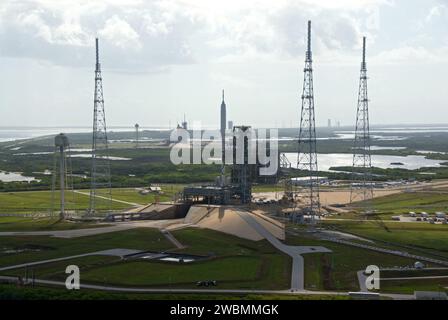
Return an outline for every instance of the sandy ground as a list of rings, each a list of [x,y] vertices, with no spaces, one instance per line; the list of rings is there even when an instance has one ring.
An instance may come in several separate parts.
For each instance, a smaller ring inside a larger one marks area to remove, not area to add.
[[[319,192],[321,204],[325,206],[328,205],[342,204],[346,204],[350,202],[350,190],[338,190],[336,191],[322,190]],[[254,198],[262,198],[268,200],[278,200],[282,198],[283,192],[264,192],[260,193],[254,193]],[[374,190],[374,197],[381,197],[402,192],[402,189],[381,189],[377,190]]]
[[[332,191],[328,191],[320,191],[320,200],[322,205],[348,204],[350,201],[350,190]],[[402,190],[398,189],[383,189],[379,190],[374,190],[373,198],[381,197],[402,192]]]
[[[448,189],[448,180],[439,180],[432,182],[398,186],[385,189],[374,189],[374,197],[377,198],[410,190],[415,191],[443,191],[443,189]],[[320,196],[321,204],[324,205],[346,204],[350,202],[350,189],[336,189],[332,190],[324,189],[320,189]],[[276,200],[280,200],[283,195],[282,190],[277,192],[265,192],[253,193],[254,199]]]

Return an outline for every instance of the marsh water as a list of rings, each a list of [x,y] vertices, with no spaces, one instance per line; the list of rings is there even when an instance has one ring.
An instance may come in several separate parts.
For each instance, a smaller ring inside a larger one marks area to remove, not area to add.
[[[372,162],[372,166],[384,169],[391,168],[398,168],[414,170],[426,167],[441,167],[440,163],[444,160],[438,160],[426,159],[425,156],[416,155],[402,156],[380,155],[371,155]],[[329,171],[331,167],[335,167],[352,166],[353,156],[352,154],[333,153],[329,154],[317,154],[319,171]],[[297,153],[287,153],[286,155],[288,159],[293,165],[297,163]],[[391,163],[401,163],[404,165],[393,164]]]

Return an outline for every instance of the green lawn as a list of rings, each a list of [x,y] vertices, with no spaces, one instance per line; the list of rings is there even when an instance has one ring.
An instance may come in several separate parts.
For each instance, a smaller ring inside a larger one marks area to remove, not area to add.
[[[287,243],[291,245],[306,245],[323,246],[333,251],[332,253],[328,253],[308,254],[304,255],[305,261],[305,288],[312,290],[331,290],[354,291],[359,290],[359,286],[356,271],[363,270],[370,265],[377,265],[381,267],[407,266],[413,264],[413,260],[362,249],[313,238],[305,233],[299,236],[287,235]]]
[[[113,300],[349,300],[351,297],[338,295],[294,295],[268,294],[264,295],[254,294],[198,294],[172,294],[168,293],[164,294],[156,293],[118,293],[85,289],[81,290],[67,290],[64,288],[44,288],[38,286],[34,288],[28,287],[18,287],[14,285],[0,284],[0,300],[69,300],[102,300],[106,299]]]
[[[448,276],[448,269],[424,269],[418,270],[412,269],[410,270],[389,270],[381,271],[381,277],[384,278],[388,278],[409,277],[417,277],[438,276]]]
[[[0,193],[0,213],[49,213],[52,209],[52,191],[28,191],[26,192],[4,192]],[[75,193],[69,191],[65,192],[66,206],[66,210],[74,210],[85,211],[89,206],[89,190],[80,190],[88,195]],[[97,209],[102,210],[109,208],[109,204],[104,199],[98,199]],[[116,202],[111,202],[112,209],[124,209],[130,207],[130,205]],[[57,192],[54,198],[55,208],[53,209],[57,210],[59,205],[59,195]],[[102,195],[101,191],[98,195]],[[112,195],[115,197],[116,193]]]
[[[148,228],[139,228],[130,230],[83,237],[66,239],[43,236],[20,236],[10,237],[4,236],[0,237],[0,266],[5,266],[69,256],[116,248],[123,248],[141,250],[150,250],[161,251],[173,249],[173,245],[163,236],[159,230]],[[22,252],[14,253],[5,253],[6,250],[22,250]]]
[[[46,264],[34,268],[37,278],[57,280],[63,280],[66,276],[64,272],[66,265],[75,264],[80,267],[82,281],[89,283],[123,286],[194,288],[197,281],[204,280],[218,280],[218,288],[235,289],[287,289],[289,284],[289,274],[285,269],[290,268],[289,261],[280,255],[271,254],[269,255],[260,255],[215,257],[207,260],[182,264],[169,262],[136,260],[120,261],[112,257],[92,256]],[[26,274],[24,268],[4,272],[4,274],[17,276]]]
[[[342,222],[338,221],[328,221],[324,223],[328,226],[332,226],[340,230],[361,236],[370,239],[388,242],[388,243],[406,247],[411,250],[414,249],[416,253],[421,255],[430,254],[448,258],[448,225],[434,225],[426,223],[401,223],[366,221],[355,222],[351,221]]]
[[[104,282],[116,285],[174,287],[195,287],[196,282],[202,280],[217,280],[220,288],[232,288],[251,287],[251,283],[257,279],[263,260],[259,258],[251,256],[239,256],[235,257],[216,258],[209,261],[204,261],[184,264],[164,262],[132,261],[119,263],[87,271],[82,274],[84,281],[96,283]]]
[[[252,188],[252,192],[256,193],[261,192],[283,192],[284,188],[282,185],[272,185],[268,184],[270,185],[254,185]]]
[[[47,279],[58,280],[62,281],[66,279],[67,275],[65,272],[66,267],[69,265],[76,265],[80,268],[80,272],[83,278],[84,272],[93,268],[97,268],[107,264],[116,262],[120,260],[120,257],[110,256],[103,256],[100,255],[96,256],[89,256],[44,264],[28,268],[28,276],[30,279],[33,271],[36,279]],[[20,268],[3,272],[3,275],[14,276],[20,276],[25,278],[26,272],[26,268]]]
[[[411,211],[419,212],[424,211],[429,213],[433,213],[437,211],[448,211],[448,193],[444,192],[407,192],[405,193],[400,193],[373,199],[371,203],[372,207],[379,212],[379,215],[389,218],[392,215],[407,213]]]
[[[183,190],[184,185],[180,184],[161,184],[159,185],[161,188],[163,193],[159,195],[153,194],[141,195],[136,188],[116,188],[112,189],[112,198],[114,199],[142,204],[145,204],[155,202],[156,198],[161,202],[168,201],[172,201],[173,195]]]
[[[36,213],[41,212],[46,213],[51,211],[53,199],[51,191],[26,191],[24,192],[0,192],[0,213]],[[112,199],[143,205],[149,203],[155,202],[156,199],[161,202],[166,201],[172,201],[173,195],[181,190],[184,185],[174,184],[165,184],[161,186],[163,194],[157,195],[153,194],[141,195],[136,188],[116,188],[112,189]],[[65,194],[66,204],[66,210],[74,210],[85,211],[89,206],[89,189],[84,189],[74,193],[68,190]],[[112,201],[111,208],[117,210],[133,207],[129,204]],[[109,204],[101,198],[97,198],[97,209],[104,210],[109,208]],[[55,205],[55,210],[57,210],[59,201],[59,193],[55,193],[54,199]],[[106,190],[98,190],[98,196],[106,196]]]
[[[181,264],[170,262],[130,260],[125,261],[107,260],[97,257],[80,258],[73,261],[66,261],[46,264],[35,268],[36,276],[41,276],[47,279],[55,279],[62,280],[65,276],[63,272],[65,266],[73,262],[80,265],[82,280],[91,283],[105,283],[113,285],[126,286],[189,287],[195,287],[195,283],[200,280],[217,280],[219,288],[274,289],[287,289],[290,285],[291,258],[279,252],[266,241],[260,241],[256,242],[235,237],[222,233],[210,230],[192,228],[173,232],[176,238],[188,247],[179,251],[210,256],[207,260]],[[31,241],[35,248],[45,245],[45,250],[38,252],[27,252],[15,254],[0,254],[0,265],[8,265],[37,260],[43,260],[51,258],[89,252],[111,248],[124,248],[161,251],[174,250],[158,230],[140,229],[75,239],[59,239],[43,237],[25,238],[18,237],[14,238],[6,237],[5,248],[28,248]],[[24,269],[3,272],[5,274],[20,275],[25,273]]]
[[[447,288],[448,286],[448,279],[425,279],[415,280],[417,279],[409,280],[403,280],[381,281],[380,284],[380,292],[389,293],[395,293],[412,294],[416,291],[435,291],[448,292]]]
[[[247,284],[241,282],[237,285],[241,288],[249,288],[286,289],[290,287],[291,267],[291,261],[290,257],[279,252],[265,240],[259,241],[252,241],[236,237],[212,230],[202,229],[190,228],[172,232],[181,243],[188,246],[181,252],[204,255],[215,255],[221,257],[252,257],[260,260],[261,262],[257,278]],[[228,272],[234,271],[236,267],[232,267]]]

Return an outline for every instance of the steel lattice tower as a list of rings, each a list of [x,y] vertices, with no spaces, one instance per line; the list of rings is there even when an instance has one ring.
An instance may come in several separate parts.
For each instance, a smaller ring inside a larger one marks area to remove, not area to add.
[[[315,114],[314,105],[313,76],[311,42],[311,21],[308,21],[308,28],[307,47],[304,74],[302,101],[300,128],[298,144],[298,158],[297,169],[304,170],[309,174],[309,178],[308,186],[302,189],[306,203],[304,213],[311,215],[312,221],[315,222],[315,216],[320,214],[319,182],[318,179],[318,169],[316,147]]]
[[[363,48],[358,97],[356,122],[353,155],[352,180],[350,198],[350,202],[359,201],[367,201],[373,198],[373,187],[371,179],[371,155],[370,144],[369,123],[368,100],[367,80],[366,53],[366,36],[363,39]]]
[[[95,80],[94,103],[93,126],[92,149],[92,161],[91,182],[89,215],[92,215],[96,214],[98,201],[107,201],[106,208],[110,209],[111,201],[111,189],[110,162],[108,148],[108,142],[106,124],[102,83],[101,66],[99,60],[99,53],[98,38],[96,38],[96,57]],[[105,192],[102,192],[100,198],[97,195],[99,189],[105,189]]]

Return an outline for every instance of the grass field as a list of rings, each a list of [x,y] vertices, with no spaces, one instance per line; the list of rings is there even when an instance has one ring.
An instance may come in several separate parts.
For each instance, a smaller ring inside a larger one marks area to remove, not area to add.
[[[160,251],[168,250],[210,256],[210,259],[189,264],[183,264],[153,261],[121,261],[112,257],[90,257],[78,259],[72,262],[81,266],[82,279],[91,283],[108,284],[117,286],[191,288],[200,280],[217,280],[219,289],[288,289],[290,284],[291,259],[277,251],[265,240],[256,242],[243,239],[206,229],[189,228],[171,232],[186,248],[180,250],[173,247],[157,229],[138,229],[75,239],[61,239],[46,237],[0,237],[0,266],[16,264],[114,248],[123,248]],[[408,266],[414,264],[414,260],[316,239],[310,233],[302,232],[307,228],[295,226],[297,234],[287,236],[287,245],[315,245],[324,246],[332,250],[332,254],[305,254],[305,287],[312,290],[355,291],[359,289],[356,272],[372,264],[381,267]],[[422,223],[399,223],[371,221],[324,221],[326,226],[374,240],[378,246],[403,249],[414,253],[448,258],[448,226]],[[0,219],[0,231],[17,230],[56,230],[96,226],[88,223],[76,225],[69,222],[56,223],[51,219],[40,219],[4,217]],[[435,207],[444,201],[439,195],[430,193],[415,200],[407,193],[375,199],[383,212],[398,210],[407,203],[409,208],[424,205]],[[426,283],[409,281],[385,281],[384,292],[395,292],[410,293],[421,288],[434,290],[440,284],[444,285],[444,280],[437,279]],[[62,280],[65,276],[63,268],[69,261],[35,267],[36,277]],[[142,196],[134,189],[114,189],[114,198],[124,201],[140,203],[142,199],[149,199],[154,196]],[[43,203],[40,192],[19,193],[21,199],[27,200],[27,195],[39,194],[27,201]],[[167,198],[180,189],[180,185],[163,186]],[[8,274],[23,274],[25,270],[16,270]],[[14,255],[4,251],[18,250]]]
[[[267,294],[263,295],[255,294],[229,294],[225,295],[221,294],[185,294],[135,293],[119,293],[91,290],[67,290],[62,288],[26,287],[18,287],[14,285],[0,284],[0,300],[93,300],[350,300],[350,297],[339,295],[295,295]]]
[[[355,291],[359,290],[359,286],[356,271],[363,270],[369,265],[377,265],[381,267],[407,266],[412,265],[413,260],[408,259],[353,247],[313,238],[305,234],[299,236],[291,235],[287,235],[287,243],[293,245],[310,245],[323,246],[331,250],[333,253],[328,253],[310,254],[304,255],[305,261],[305,288],[312,290],[336,290]]]
[[[279,185],[265,185],[261,184],[259,185],[253,185],[252,190],[252,192],[256,193],[261,192],[283,192],[284,188],[283,186]]]
[[[103,265],[111,263],[117,262],[121,259],[118,257],[110,256],[92,255],[94,256],[89,256],[78,258],[49,263],[28,268],[28,276],[31,277],[31,271],[34,272],[35,278],[40,279],[65,280],[67,276],[65,270],[68,265],[77,265],[80,269],[80,271],[83,275],[85,271],[93,268],[97,268]],[[24,268],[20,268],[4,272],[9,276],[20,276],[24,278],[26,274],[27,270]]]
[[[76,264],[80,266],[82,278],[86,282],[124,286],[193,287],[199,280],[217,280],[219,288],[274,289],[285,289],[289,288],[291,262],[289,257],[278,252],[266,241],[253,242],[210,230],[196,229],[184,229],[173,233],[187,248],[180,251],[210,256],[210,259],[184,264],[165,262],[132,260],[120,261],[112,257],[101,257],[90,256],[66,261],[50,263],[33,268],[37,278],[65,280],[65,265]],[[158,230],[140,229],[75,239],[58,239],[43,237],[14,238],[6,237],[3,245],[8,249],[41,248],[39,252],[25,252],[13,254],[0,254],[0,262],[1,266],[78,254],[111,248],[124,248],[159,251],[169,249],[174,250]],[[3,272],[7,275],[24,275],[25,269],[20,269]]]
[[[418,277],[439,276],[448,276],[448,269],[424,269],[418,270],[412,269],[410,270],[387,270],[381,271],[381,277],[384,278],[388,278],[409,277]]]
[[[0,213],[47,213],[51,211],[52,207],[52,191],[29,191],[27,192],[0,192]],[[154,202],[156,198],[160,201],[171,201],[174,194],[181,190],[183,185],[174,184],[160,185],[164,193],[158,196],[154,194],[141,195],[135,188],[118,188],[112,189],[112,199],[143,205]],[[89,190],[78,190],[75,193],[68,191],[64,194],[67,202],[66,209],[84,211],[89,207]],[[112,201],[111,208],[118,210],[133,207],[129,204]],[[104,200],[99,197],[97,206],[99,210],[109,209],[109,204]],[[59,200],[59,194],[55,193],[54,202],[55,200],[55,208],[57,211]],[[98,190],[98,196],[106,196],[106,190]]]
[[[412,192],[400,193],[374,199],[371,203],[373,209],[379,212],[380,217],[389,219],[393,215],[407,213],[411,211],[419,212],[424,211],[432,214],[437,211],[448,211],[448,193],[444,192],[433,192]]]
[[[400,223],[384,222],[380,223],[372,221],[346,221],[342,222],[338,221],[328,221],[324,223],[340,230],[361,236],[366,238],[380,241],[395,245],[417,250],[420,254],[425,253],[448,258],[448,225],[434,225],[426,223]]]
[[[251,256],[232,257],[216,258],[209,261],[203,261],[185,264],[162,262],[134,261],[118,263],[83,272],[83,280],[92,283],[100,283],[103,281],[110,284],[126,286],[146,286],[169,287],[195,287],[196,282],[202,280],[218,280],[218,288],[242,288],[244,285],[250,288],[256,280],[263,260],[257,257]]]
[[[1,237],[0,254],[0,266],[6,266],[30,262],[63,257],[116,248],[122,248],[142,250],[153,250],[160,251],[173,249],[173,245],[163,236],[159,230],[148,228],[141,228],[124,231],[77,238],[65,239],[42,236],[31,236]],[[17,250],[17,253],[4,253],[9,250]]]
[[[127,261],[88,271],[84,275],[84,279],[95,283],[106,277],[107,282],[123,286],[149,286],[185,288],[195,287],[196,282],[202,280],[218,280],[218,288],[229,289],[288,289],[290,282],[290,270],[291,262],[289,258],[278,252],[266,241],[260,241],[256,242],[235,237],[214,231],[194,228],[179,230],[172,233],[182,243],[188,247],[180,252],[212,256],[210,260],[199,261],[191,264],[184,264],[160,262],[138,261]],[[132,277],[126,276],[132,271]]]
[[[386,293],[395,293],[397,292],[407,294],[412,294],[416,291],[437,291],[444,292],[448,293],[448,279],[413,279],[411,280],[403,280],[381,281],[380,284],[380,291]]]

